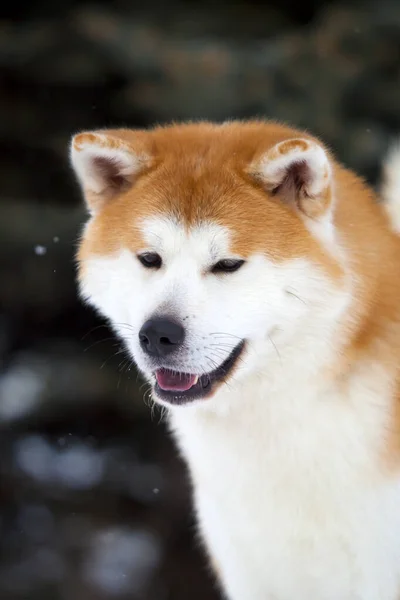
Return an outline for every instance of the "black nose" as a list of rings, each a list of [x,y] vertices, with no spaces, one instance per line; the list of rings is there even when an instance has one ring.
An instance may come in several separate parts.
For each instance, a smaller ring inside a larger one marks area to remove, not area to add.
[[[182,326],[166,318],[155,318],[149,320],[144,324],[139,333],[140,344],[143,350],[148,354],[154,356],[165,356],[177,350],[183,342],[185,332]]]

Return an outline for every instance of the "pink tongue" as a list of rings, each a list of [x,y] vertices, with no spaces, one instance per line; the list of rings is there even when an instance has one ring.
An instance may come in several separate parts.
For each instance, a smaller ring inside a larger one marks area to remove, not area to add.
[[[156,373],[157,382],[160,388],[165,391],[173,391],[184,392],[188,390],[194,386],[197,382],[199,376],[170,371],[163,369],[159,369]]]

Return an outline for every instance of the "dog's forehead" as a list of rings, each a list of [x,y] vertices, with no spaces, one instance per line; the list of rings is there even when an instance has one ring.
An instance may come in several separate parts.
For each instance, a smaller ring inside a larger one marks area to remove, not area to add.
[[[176,255],[190,255],[201,260],[217,260],[223,256],[228,255],[230,250],[230,240],[231,236],[228,228],[211,221],[201,221],[189,226],[173,217],[159,215],[142,219],[140,224],[141,236],[146,246],[166,257],[172,257]]]

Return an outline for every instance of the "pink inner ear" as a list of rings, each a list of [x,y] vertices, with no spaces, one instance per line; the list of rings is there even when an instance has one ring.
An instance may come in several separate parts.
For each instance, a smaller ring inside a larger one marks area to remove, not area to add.
[[[311,176],[309,167],[306,160],[298,160],[300,161],[295,161],[289,165],[284,169],[282,181],[272,190],[273,195],[280,195],[288,201],[294,200],[297,195],[306,188],[310,181]]]
[[[92,158],[93,168],[97,171],[98,175],[105,181],[107,187],[113,187],[119,189],[123,187],[127,184],[127,179],[120,173],[121,165],[117,162],[119,160],[108,157],[100,156],[96,156]]]

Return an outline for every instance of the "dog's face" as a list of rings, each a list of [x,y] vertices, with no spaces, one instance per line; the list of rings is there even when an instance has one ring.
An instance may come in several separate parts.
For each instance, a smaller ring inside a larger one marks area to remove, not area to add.
[[[295,132],[276,125],[258,124],[233,124],[218,126],[200,124],[152,130],[148,132],[116,131],[77,135],[72,142],[72,159],[92,214],[83,234],[78,257],[80,286],[83,297],[107,317],[124,341],[139,369],[153,384],[155,399],[163,403],[179,405],[214,396],[224,384],[233,385],[259,368],[261,363],[298,339],[300,332],[318,327],[321,314],[329,320],[341,307],[343,275],[337,255],[332,222],[331,164],[323,148],[310,138],[297,138]]]

